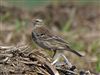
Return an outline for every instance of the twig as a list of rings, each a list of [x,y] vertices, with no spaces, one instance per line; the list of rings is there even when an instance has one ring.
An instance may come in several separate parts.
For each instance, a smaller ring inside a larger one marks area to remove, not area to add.
[[[14,55],[12,54],[0,54],[0,57],[12,57]]]
[[[8,61],[9,57],[4,58],[6,59],[0,60],[0,64],[2,64]]]

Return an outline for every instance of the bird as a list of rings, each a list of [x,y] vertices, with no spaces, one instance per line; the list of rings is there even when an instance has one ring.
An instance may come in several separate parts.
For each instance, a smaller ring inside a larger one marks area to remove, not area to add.
[[[54,33],[54,32],[50,30],[50,29],[46,27],[43,20],[41,19],[32,19],[32,24],[33,26],[32,30],[33,28],[32,33],[32,40],[40,47],[44,49],[50,50],[54,51],[53,57],[54,55],[55,57],[56,51],[60,50],[64,50],[69,51],[79,56],[80,57],[82,57],[82,55],[78,52],[70,47],[66,41],[62,38],[59,36],[55,34]]]

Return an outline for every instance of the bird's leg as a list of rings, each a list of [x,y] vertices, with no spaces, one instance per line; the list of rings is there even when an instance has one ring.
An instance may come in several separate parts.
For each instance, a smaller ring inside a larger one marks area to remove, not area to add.
[[[69,67],[72,67],[72,65],[65,56],[66,55],[62,54],[60,55],[65,59],[65,63],[68,64]]]
[[[72,65],[65,56],[66,55],[64,55],[61,53],[57,55],[58,56],[53,59],[55,59],[51,64],[53,65],[57,63],[60,59],[62,56],[64,59],[66,64],[70,67],[72,67]]]
[[[55,55],[57,51],[55,50],[53,50],[54,53],[52,57],[54,58]]]

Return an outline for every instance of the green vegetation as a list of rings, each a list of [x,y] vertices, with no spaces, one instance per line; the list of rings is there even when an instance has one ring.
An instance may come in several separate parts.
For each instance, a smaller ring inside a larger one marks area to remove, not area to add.
[[[96,64],[96,71],[99,72],[100,72],[100,54],[99,54],[97,63]]]
[[[62,31],[64,31],[65,32],[70,30],[71,28],[72,23],[74,18],[76,9],[74,7],[72,11],[71,12],[71,13],[69,17],[69,19],[70,20],[66,21],[65,25],[62,29]]]

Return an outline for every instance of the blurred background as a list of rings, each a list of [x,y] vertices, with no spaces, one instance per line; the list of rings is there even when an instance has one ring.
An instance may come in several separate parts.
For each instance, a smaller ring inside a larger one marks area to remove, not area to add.
[[[64,52],[67,57],[72,63],[72,64],[76,65],[80,68],[88,70],[95,73],[100,72],[100,0],[0,0],[0,45],[8,45],[27,44],[32,44],[33,48],[35,48],[35,46],[32,42],[31,35],[32,29],[32,25],[31,23],[32,19],[36,18],[40,18],[44,20],[46,26],[50,28],[57,33],[58,33],[66,39],[66,41],[68,41],[70,46],[74,49],[75,49],[81,53],[84,54],[86,59],[85,60],[81,59],[75,55],[74,55],[71,53]]]

